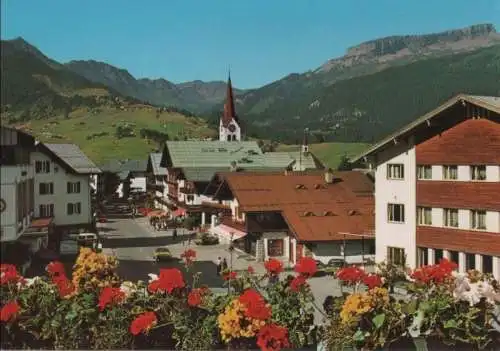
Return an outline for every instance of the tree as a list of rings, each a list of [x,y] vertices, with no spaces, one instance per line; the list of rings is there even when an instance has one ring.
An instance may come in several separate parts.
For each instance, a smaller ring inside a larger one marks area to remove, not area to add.
[[[342,157],[340,162],[337,168],[338,171],[347,171],[352,170],[352,165],[349,161],[349,159],[345,153]]]

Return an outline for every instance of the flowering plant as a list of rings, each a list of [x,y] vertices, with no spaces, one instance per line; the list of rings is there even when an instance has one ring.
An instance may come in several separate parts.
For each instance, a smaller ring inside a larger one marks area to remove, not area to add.
[[[347,285],[354,286],[354,291],[336,299],[332,307],[333,311],[330,315],[330,319],[325,331],[325,342],[333,349],[341,349],[346,346],[353,346],[368,349],[382,348],[399,339],[405,332],[408,319],[404,312],[404,303],[390,296],[387,288],[383,287],[384,279],[376,274],[367,274],[363,269],[353,266],[340,269],[337,273],[337,278]],[[367,291],[361,291],[362,284],[367,287]]]
[[[447,345],[468,345],[472,348],[482,349],[493,341],[493,332],[491,324],[495,304],[491,296],[495,294],[492,278],[474,271],[463,273],[456,273],[457,264],[443,258],[438,264],[423,266],[413,271],[409,277],[410,281],[408,288],[410,295],[409,312],[413,312],[413,323],[409,329],[409,333],[414,337],[425,336],[439,339]]]

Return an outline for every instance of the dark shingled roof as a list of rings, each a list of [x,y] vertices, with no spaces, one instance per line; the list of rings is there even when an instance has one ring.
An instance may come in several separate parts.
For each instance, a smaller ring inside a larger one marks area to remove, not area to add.
[[[92,174],[101,173],[101,171],[83,152],[77,145],[73,144],[50,144],[40,143],[40,145],[43,149],[43,147],[63,162],[70,168],[75,172],[81,174]]]

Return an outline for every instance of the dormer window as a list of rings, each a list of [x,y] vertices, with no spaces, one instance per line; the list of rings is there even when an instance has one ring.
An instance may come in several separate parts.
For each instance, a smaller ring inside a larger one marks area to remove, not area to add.
[[[334,216],[333,212],[329,211],[324,211],[323,214],[323,216]]]
[[[309,211],[305,211],[307,212],[304,212],[304,216],[307,217],[313,216],[315,215],[311,212]]]
[[[297,184],[295,187],[297,189],[306,189],[305,185],[301,184]]]

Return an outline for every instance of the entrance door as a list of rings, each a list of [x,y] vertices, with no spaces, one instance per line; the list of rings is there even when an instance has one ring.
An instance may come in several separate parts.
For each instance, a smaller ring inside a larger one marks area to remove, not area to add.
[[[296,244],[296,261],[297,263],[299,259],[303,257],[303,245],[301,244]]]

